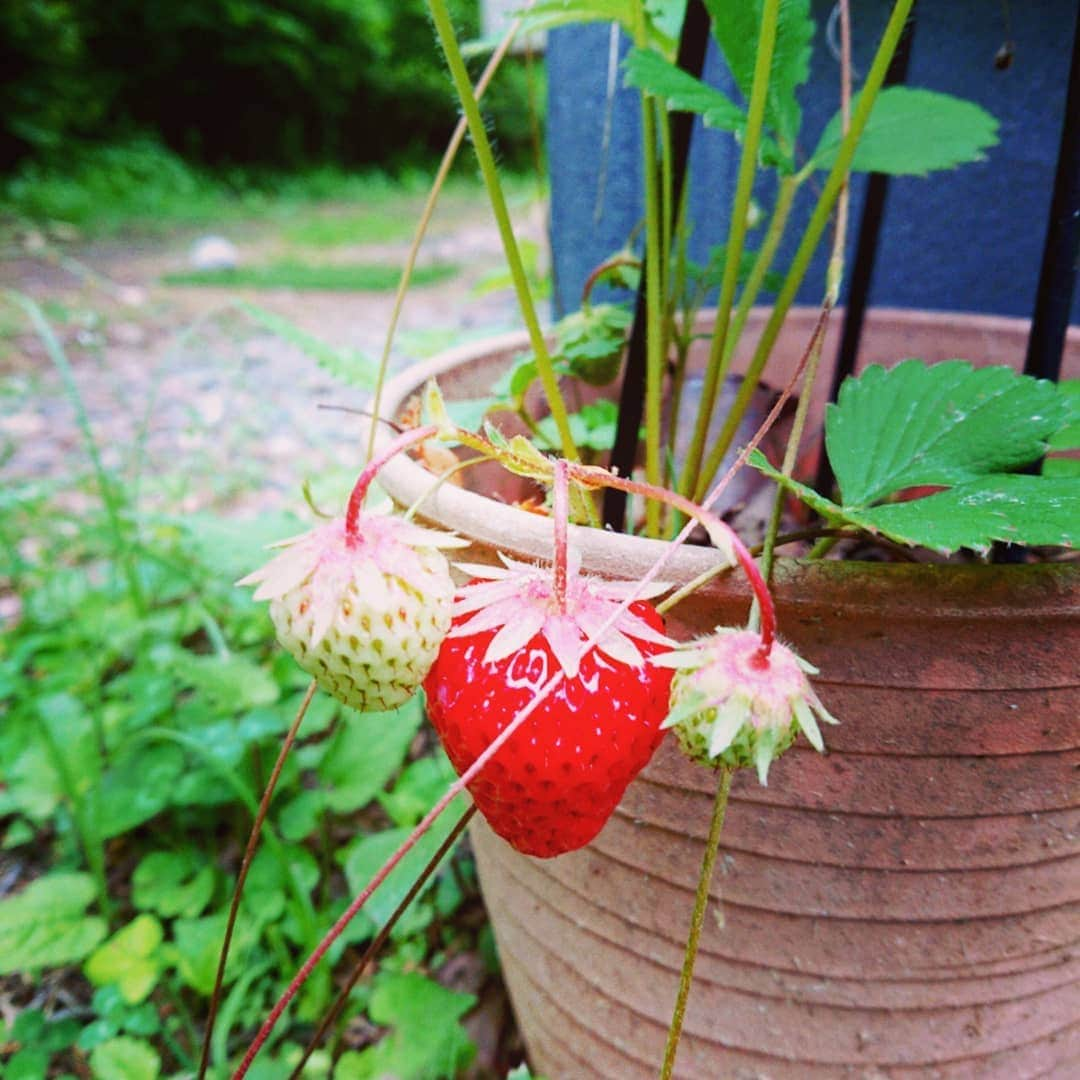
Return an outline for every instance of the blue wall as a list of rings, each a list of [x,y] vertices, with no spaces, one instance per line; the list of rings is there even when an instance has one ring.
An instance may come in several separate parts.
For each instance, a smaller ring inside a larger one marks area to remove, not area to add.
[[[1064,106],[1077,0],[1041,0],[1010,4],[1015,57],[1009,70],[997,70],[993,58],[1008,35],[997,0],[953,0],[921,4],[908,84],[953,93],[976,101],[1000,120],[1000,143],[983,162],[926,178],[897,178],[892,180],[871,298],[873,304],[1030,315],[1034,301]],[[620,88],[614,96],[611,139],[605,152],[603,134],[610,34],[607,27],[589,26],[552,32],[549,41],[549,136],[556,315],[576,307],[584,278],[596,263],[621,246],[641,216],[637,94]],[[696,233],[692,252],[699,260],[710,245],[724,240],[739,154],[729,134],[697,128],[693,139],[691,204]],[[802,92],[806,141],[811,147],[836,105],[839,66],[823,40],[831,2],[814,2],[818,25],[811,82]],[[854,6],[856,72],[866,71],[891,5],[885,0],[865,0]],[[821,253],[800,297],[807,303],[821,301],[824,257]],[[729,88],[722,64],[712,51],[706,68],[709,80]],[[862,183],[852,189],[852,251],[861,203]],[[800,204],[805,214],[815,195],[804,190]],[[1074,321],[1080,320],[1080,300],[1074,306]]]

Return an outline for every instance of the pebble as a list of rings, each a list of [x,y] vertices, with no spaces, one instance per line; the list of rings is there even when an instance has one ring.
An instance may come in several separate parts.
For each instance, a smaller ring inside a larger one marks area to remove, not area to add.
[[[223,236],[209,235],[197,239],[189,249],[188,262],[192,269],[201,271],[212,270],[234,269],[240,264],[239,252],[235,244]]]

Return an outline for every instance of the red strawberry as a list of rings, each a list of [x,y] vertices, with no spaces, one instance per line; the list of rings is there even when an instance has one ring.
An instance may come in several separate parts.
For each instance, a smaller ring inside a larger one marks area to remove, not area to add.
[[[550,568],[530,567],[507,561],[508,570],[474,567],[465,568],[497,580],[474,582],[460,592],[452,628],[425,682],[429,715],[456,770],[462,774],[561,667],[566,677],[469,786],[475,802],[493,830],[524,854],[547,858],[579,848],[593,839],[613,812],[628,784],[648,761],[662,739],[672,673],[646,659],[671,647],[660,616],[649,603],[637,600],[593,649],[582,658],[581,645],[615,608],[630,586],[570,575],[564,612],[554,604]]]

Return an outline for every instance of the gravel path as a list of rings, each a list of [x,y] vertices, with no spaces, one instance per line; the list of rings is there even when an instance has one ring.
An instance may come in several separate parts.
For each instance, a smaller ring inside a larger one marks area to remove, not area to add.
[[[281,506],[301,507],[300,484],[311,479],[315,492],[336,500],[356,471],[358,419],[346,413],[318,409],[319,404],[362,406],[365,394],[340,382],[307,354],[237,311],[233,302],[243,299],[286,319],[331,348],[380,355],[392,304],[392,294],[170,287],[160,284],[161,273],[185,267],[191,236],[139,247],[99,244],[74,252],[61,266],[45,252],[9,260],[0,271],[0,285],[16,289],[42,304],[68,355],[106,466],[129,471],[145,430],[144,488],[151,505],[165,501],[182,510],[209,508],[237,515]],[[79,434],[75,411],[42,344],[10,306],[0,313],[0,465],[6,485],[33,480],[60,480],[72,511],[91,496],[70,481],[87,474],[89,465]],[[456,262],[463,271],[449,281],[413,289],[406,301],[394,355],[395,370],[464,338],[517,326],[516,306],[509,290],[474,296],[475,284],[502,264],[498,237],[479,195],[475,203],[437,215],[420,260]],[[333,249],[333,260],[402,264],[406,244]],[[256,261],[275,251],[276,237],[253,226],[238,243],[242,259]],[[543,235],[543,216],[538,206],[521,214],[520,231],[536,239]]]

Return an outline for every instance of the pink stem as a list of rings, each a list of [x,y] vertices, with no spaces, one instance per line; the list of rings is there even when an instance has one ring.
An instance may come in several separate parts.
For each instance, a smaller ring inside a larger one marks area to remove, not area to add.
[[[463,774],[455,781],[347,908],[298,971],[267,1017],[232,1079],[242,1080],[255,1057],[271,1033],[277,1021],[318,963],[378,887],[419,840],[455,797],[465,789],[499,750],[566,677],[560,670],[541,689]]]
[[[356,538],[361,509],[369,487],[375,476],[382,467],[398,453],[416,443],[423,442],[439,433],[439,429],[435,424],[423,427],[410,429],[395,437],[382,451],[367,463],[356,482],[348,503],[345,520],[345,533],[348,538]]]
[[[761,643],[759,654],[763,662],[767,660],[775,639],[776,625],[775,607],[767,585],[755,560],[735,531],[715,514],[685,497],[653,485],[616,476],[603,469],[588,466],[568,465],[576,479],[590,486],[607,486],[660,501],[672,506],[688,517],[701,521],[726,533],[737,560],[747,577],[759,605],[761,616]]]
[[[569,511],[568,506],[568,463],[562,459],[555,461],[553,496],[554,544],[554,590],[559,612],[565,615],[567,602],[567,563],[568,557],[567,528]]]

